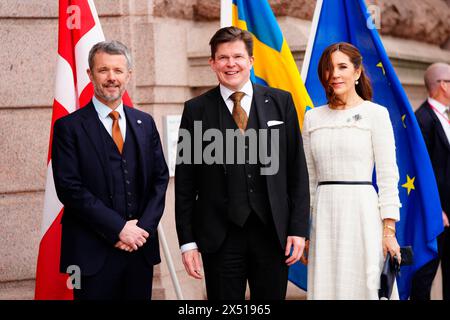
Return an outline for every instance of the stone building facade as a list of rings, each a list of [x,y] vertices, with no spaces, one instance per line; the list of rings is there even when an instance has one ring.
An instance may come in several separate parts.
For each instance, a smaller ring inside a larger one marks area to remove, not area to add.
[[[0,138],[2,150],[0,156],[0,299],[29,299],[33,298],[36,261],[40,236],[40,228],[43,204],[57,52],[58,0],[1,0],[0,6]],[[220,0],[94,0],[106,38],[120,40],[132,49],[135,70],[129,93],[137,107],[153,115],[165,144],[165,120],[167,116],[181,114],[184,101],[216,84],[216,80],[207,63],[209,51],[208,40],[219,26]],[[450,62],[450,0],[367,0],[367,4],[377,4],[381,10],[381,31],[386,49],[412,104],[416,108],[426,96],[423,84],[423,72],[430,63],[437,61]],[[300,69],[309,33],[315,0],[269,0]],[[165,212],[162,223],[185,299],[204,299],[204,284],[186,277],[181,261],[174,226],[174,187],[172,178],[168,189]],[[176,299],[165,258],[156,271],[154,297],[158,299]],[[289,298],[301,298],[305,296],[297,288],[289,287]]]

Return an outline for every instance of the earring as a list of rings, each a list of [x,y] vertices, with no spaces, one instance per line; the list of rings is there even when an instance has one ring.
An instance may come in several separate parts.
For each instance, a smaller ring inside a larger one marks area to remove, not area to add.
[[[359,83],[358,79],[357,81],[356,79],[355,84],[358,85]]]

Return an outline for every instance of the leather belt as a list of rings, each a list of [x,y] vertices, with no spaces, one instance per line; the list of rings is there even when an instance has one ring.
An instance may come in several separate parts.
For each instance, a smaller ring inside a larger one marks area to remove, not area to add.
[[[322,181],[318,183],[319,186],[324,185],[372,185],[372,182],[368,181]]]

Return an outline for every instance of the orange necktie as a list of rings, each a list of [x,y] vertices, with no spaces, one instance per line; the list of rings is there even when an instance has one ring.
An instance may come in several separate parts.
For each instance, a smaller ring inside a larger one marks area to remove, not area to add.
[[[119,112],[115,111],[112,111],[109,115],[112,119],[113,120],[112,129],[112,137],[118,149],[120,154],[122,154],[123,144],[123,139],[119,125]]]
[[[230,96],[230,98],[234,103],[232,114],[233,118],[241,132],[244,132],[247,126],[248,118],[248,117],[245,111],[241,105],[241,100],[245,94],[246,93],[240,92],[239,91],[234,93]]]

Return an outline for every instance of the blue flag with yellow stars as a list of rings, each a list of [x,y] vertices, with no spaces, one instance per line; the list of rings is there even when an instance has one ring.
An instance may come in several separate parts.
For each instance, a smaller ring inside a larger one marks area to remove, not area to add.
[[[401,299],[408,299],[410,293],[412,276],[422,266],[431,260],[437,257],[437,244],[436,237],[443,231],[442,212],[436,182],[426,147],[412,108],[384,48],[381,40],[364,0],[318,0],[318,6],[312,28],[313,39],[309,39],[312,45],[307,48],[307,58],[310,51],[310,58],[307,72],[306,87],[315,105],[319,106],[327,103],[326,95],[317,74],[318,63],[322,53],[326,47],[337,42],[349,42],[358,48],[362,54],[364,67],[372,83],[374,94],[373,101],[387,108],[393,125],[396,143],[396,154],[400,177],[399,186],[399,193],[401,204],[400,221],[396,224],[397,236],[400,246],[412,246],[414,254],[414,264],[410,266],[402,266],[400,275],[397,279],[398,288]]]

